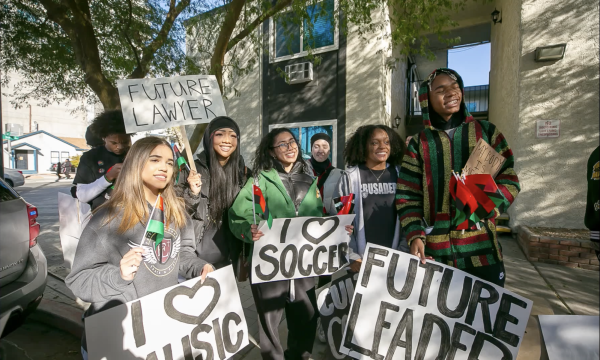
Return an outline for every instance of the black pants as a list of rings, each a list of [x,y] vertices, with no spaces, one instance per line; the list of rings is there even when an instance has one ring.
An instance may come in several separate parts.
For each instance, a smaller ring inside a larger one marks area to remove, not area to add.
[[[292,303],[289,298],[290,281],[279,281],[256,284],[252,284],[251,287],[259,318],[259,337],[262,359],[267,360],[297,360],[301,359],[308,360],[311,354],[315,337],[318,315],[315,291],[315,282],[313,278],[294,279],[295,287],[295,299]],[[285,310],[288,329],[288,348],[284,353],[279,337],[278,328]]]
[[[504,287],[505,280],[506,276],[505,270],[503,262],[500,262],[495,264],[471,268],[463,270],[472,275],[480,278],[495,284],[499,286]]]

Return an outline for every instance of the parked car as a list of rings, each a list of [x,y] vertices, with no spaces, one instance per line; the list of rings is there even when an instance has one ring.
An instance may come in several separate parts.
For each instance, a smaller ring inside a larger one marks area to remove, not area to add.
[[[47,260],[41,248],[36,242],[41,228],[37,220],[38,212],[36,207],[28,203],[10,186],[4,180],[0,179],[0,228],[2,232],[0,239],[0,338],[5,336],[22,324],[26,317],[36,309],[41,301],[47,281]]]
[[[25,179],[22,173],[22,171],[14,169],[10,169],[5,167],[4,170],[4,179],[11,187],[15,187],[24,185],[25,181]]]

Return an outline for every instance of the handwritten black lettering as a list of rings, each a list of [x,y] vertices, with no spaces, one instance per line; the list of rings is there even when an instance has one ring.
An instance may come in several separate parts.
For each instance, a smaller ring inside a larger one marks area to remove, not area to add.
[[[274,254],[278,251],[276,245],[268,244],[260,249],[259,256],[262,260],[267,262],[273,265],[274,269],[270,274],[265,274],[261,271],[260,264],[255,266],[255,270],[256,276],[260,279],[264,281],[269,281],[275,277],[278,271],[279,267],[279,263],[277,259],[268,255],[266,252],[271,250]]]

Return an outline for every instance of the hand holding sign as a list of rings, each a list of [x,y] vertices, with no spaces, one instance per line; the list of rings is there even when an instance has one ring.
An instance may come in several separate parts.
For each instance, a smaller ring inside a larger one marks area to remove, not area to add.
[[[201,175],[196,172],[193,169],[187,179],[188,184],[190,188],[190,190],[194,195],[198,195],[200,193],[201,189],[202,182],[201,181]]]
[[[252,226],[253,239],[255,243],[252,258],[253,270],[252,283],[258,283],[316,276],[331,274],[349,262],[347,258],[349,235],[353,229],[351,225],[355,215],[339,215],[331,217],[302,217],[287,219],[274,219],[271,228],[264,222],[256,228]]]

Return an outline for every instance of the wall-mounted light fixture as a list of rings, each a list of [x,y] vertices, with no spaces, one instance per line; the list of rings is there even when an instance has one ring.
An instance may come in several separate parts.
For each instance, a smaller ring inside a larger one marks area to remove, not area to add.
[[[491,13],[492,20],[494,24],[494,25],[498,23],[502,23],[501,12],[496,9]]]
[[[564,56],[566,47],[566,43],[562,43],[564,44],[559,44],[541,47],[537,47],[535,50],[535,62],[553,61],[561,60]]]
[[[401,119],[398,114],[397,115],[394,119],[394,123],[392,124],[392,128],[396,128],[395,129],[399,128],[401,121]]]

